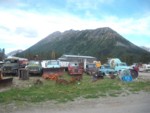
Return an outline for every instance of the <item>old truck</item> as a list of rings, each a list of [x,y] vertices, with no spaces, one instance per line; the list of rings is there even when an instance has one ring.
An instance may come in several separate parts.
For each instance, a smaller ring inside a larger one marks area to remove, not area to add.
[[[96,73],[98,69],[95,63],[88,63],[87,65],[86,63],[86,67],[85,70],[84,70],[86,74],[91,75],[93,74],[91,73]]]
[[[108,65],[102,65],[99,70],[100,72],[103,76],[107,76],[113,74],[113,75],[117,75],[117,71],[116,71],[113,69]]]
[[[48,79],[54,80],[55,78],[62,75],[64,70],[65,69],[61,67],[60,62],[59,60],[46,60],[48,61],[44,61],[43,66],[43,76],[42,74],[43,78]]]
[[[83,73],[83,65],[81,63],[77,62],[70,62],[68,66],[68,73],[71,75],[82,75]]]
[[[18,70],[21,68],[25,68],[26,64],[27,66],[28,61],[29,60],[25,58],[13,57],[9,57],[11,58],[6,58],[4,61],[4,63],[2,67],[2,74],[5,75],[10,74],[17,75],[18,74]]]
[[[37,60],[31,60],[30,62],[29,60],[28,66],[27,64],[26,68],[29,72],[29,74],[34,75],[42,75],[43,72],[41,62]]]
[[[124,69],[130,69],[129,65],[128,67],[127,65],[124,61],[123,63],[119,58],[111,58],[109,59],[108,60],[108,65],[113,69],[118,72]]]

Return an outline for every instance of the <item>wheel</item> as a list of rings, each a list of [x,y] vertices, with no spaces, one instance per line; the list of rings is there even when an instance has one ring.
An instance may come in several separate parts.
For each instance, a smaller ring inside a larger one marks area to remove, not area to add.
[[[132,78],[134,79],[138,77],[138,72],[135,70],[130,70]]]
[[[103,76],[105,76],[105,73],[102,73]]]

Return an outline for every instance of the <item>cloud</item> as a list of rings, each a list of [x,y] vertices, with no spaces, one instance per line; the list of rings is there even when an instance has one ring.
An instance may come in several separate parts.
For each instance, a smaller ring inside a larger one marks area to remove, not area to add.
[[[0,23],[0,40],[1,40],[0,44],[7,48],[6,51],[15,50],[15,48],[22,49],[26,49],[45,37],[51,33],[56,31],[60,31],[62,32],[66,30],[73,29],[78,30],[89,29],[93,29],[101,27],[109,27],[113,29],[122,35],[129,39],[133,38],[138,35],[141,36],[146,36],[148,40],[150,37],[150,31],[149,33],[150,25],[150,18],[149,13],[145,14],[140,17],[136,17],[122,18],[116,16],[110,15],[103,15],[102,18],[98,18],[92,15],[87,11],[87,17],[89,16],[90,18],[82,18],[69,12],[65,12],[58,10],[55,9],[50,11],[51,12],[45,13],[38,12],[31,10],[22,10],[15,8],[17,9],[6,10],[0,9],[1,20]],[[83,3],[83,8],[87,8],[92,5],[91,0],[89,0]],[[81,0],[77,0],[78,2],[75,4],[82,4]],[[97,1],[103,3],[104,0],[99,0]],[[73,3],[75,0],[67,0]],[[114,0],[110,0],[111,3]],[[136,44],[136,40],[135,40],[135,44]]]
[[[38,36],[38,33],[34,30],[21,27],[17,27],[15,33],[18,35],[22,34],[24,37],[30,38],[34,38]]]
[[[0,29],[6,31],[10,31],[10,29],[4,26],[0,25]]]
[[[146,16],[142,16],[139,18],[135,17],[137,18],[121,18],[109,16],[104,18],[103,21],[104,24],[107,25],[108,25],[113,28],[117,31],[118,31],[123,34],[133,34],[142,35],[146,35],[150,36],[150,31],[149,33],[150,25],[150,16],[148,13]]]

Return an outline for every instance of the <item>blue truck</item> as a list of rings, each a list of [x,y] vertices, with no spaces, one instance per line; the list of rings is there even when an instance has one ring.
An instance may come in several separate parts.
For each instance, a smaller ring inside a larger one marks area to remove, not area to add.
[[[108,60],[108,65],[113,69],[118,72],[119,72],[125,69],[130,69],[129,65],[128,67],[126,63],[121,61],[120,59],[116,58],[111,58],[109,59]]]
[[[104,77],[106,75],[107,76],[111,74],[116,75],[117,75],[117,71],[116,71],[109,66],[110,65],[104,64],[106,65],[102,65],[99,70]]]

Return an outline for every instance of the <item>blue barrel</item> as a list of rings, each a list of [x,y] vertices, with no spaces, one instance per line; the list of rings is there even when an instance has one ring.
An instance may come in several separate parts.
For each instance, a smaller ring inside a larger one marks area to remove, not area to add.
[[[134,80],[133,79],[131,75],[126,75],[122,77],[122,81],[126,82],[130,82]]]

